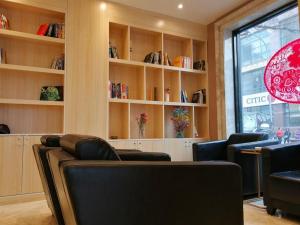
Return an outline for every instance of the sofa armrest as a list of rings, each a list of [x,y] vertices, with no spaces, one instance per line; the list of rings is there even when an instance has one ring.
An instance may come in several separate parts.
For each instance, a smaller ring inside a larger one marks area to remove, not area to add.
[[[149,224],[154,225],[169,224],[178,225],[182,224],[223,225],[225,220],[227,224],[243,225],[243,211],[241,187],[241,171],[239,166],[229,163],[222,163],[204,162],[199,163],[141,162],[86,162],[75,161],[63,163],[60,170],[64,185],[70,203],[70,210],[74,210],[74,225],[91,224],[99,224],[108,225],[115,224],[132,225]]]
[[[119,156],[122,161],[171,161],[171,157],[168,154],[164,153],[145,152],[131,151],[117,151],[117,152]]]
[[[280,172],[294,170],[299,170],[300,168],[300,143],[295,143],[291,144],[282,144],[265,147],[262,150],[262,154],[264,169],[264,175],[267,175],[276,172]]]
[[[248,143],[235,144],[229,145],[227,148],[227,155],[228,161],[232,162],[236,162],[236,156],[237,158],[240,154],[241,150],[248,149],[253,149],[256,147],[262,147],[279,144],[277,140],[262,140],[264,141],[246,142]]]
[[[201,161],[220,160],[226,160],[226,151],[227,141],[225,140],[221,140],[223,141],[214,141],[210,142],[194,143],[193,146],[193,160],[196,161]]]

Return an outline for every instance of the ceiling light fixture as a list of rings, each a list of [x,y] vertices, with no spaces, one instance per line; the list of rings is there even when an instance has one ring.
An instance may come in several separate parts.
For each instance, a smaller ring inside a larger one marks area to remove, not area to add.
[[[107,9],[107,4],[105,2],[101,2],[100,7],[101,10],[104,11]]]
[[[178,4],[178,7],[177,5],[178,9],[183,9],[183,4],[179,3],[181,4]]]

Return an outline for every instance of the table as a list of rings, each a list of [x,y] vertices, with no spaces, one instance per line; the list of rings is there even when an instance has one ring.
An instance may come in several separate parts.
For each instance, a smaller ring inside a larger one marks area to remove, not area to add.
[[[261,168],[260,161],[260,157],[262,154],[262,148],[258,147],[254,149],[247,149],[241,150],[241,154],[255,155],[256,156],[257,172],[257,184],[258,198],[262,197],[261,196],[261,179],[260,172]]]

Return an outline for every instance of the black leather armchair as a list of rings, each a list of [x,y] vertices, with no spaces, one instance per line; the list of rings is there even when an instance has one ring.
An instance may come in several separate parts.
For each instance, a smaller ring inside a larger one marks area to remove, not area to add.
[[[64,219],[62,213],[61,205],[58,197],[56,184],[54,182],[51,169],[48,160],[48,155],[50,151],[58,152],[62,152],[61,143],[60,145],[61,138],[60,136],[52,135],[48,135],[41,138],[41,144],[35,144],[33,147],[34,155],[36,160],[42,183],[45,195],[48,205],[52,212],[55,218],[58,225],[65,225]],[[97,156],[89,154],[89,152],[85,152],[85,159],[92,157],[89,159],[102,159],[116,159],[124,161],[171,161],[170,155],[163,153],[152,153],[142,152],[138,150],[120,149],[115,149],[107,143],[108,142],[103,141],[101,147],[106,150],[101,154]],[[74,143],[76,137],[77,143],[79,138],[78,136],[70,135],[69,137],[69,141],[73,140]],[[110,147],[114,154],[107,154]],[[74,157],[70,157],[69,160],[74,160]],[[73,146],[67,146],[71,148]]]
[[[219,225],[228,224],[243,225],[243,212],[241,182],[241,171],[238,165],[227,162],[174,163],[167,161],[154,162],[140,161],[121,161],[117,151],[105,147],[98,138],[67,135],[61,138],[60,145],[56,150],[48,151],[47,156],[48,161],[61,207],[65,225],[138,225],[142,224],[149,225],[164,225],[168,224],[177,225],[187,224],[192,225]],[[140,157],[140,152],[132,152],[133,158]],[[111,160],[98,160],[100,155],[106,157]],[[149,157],[153,160],[153,154]]]
[[[263,165],[264,187],[264,202],[267,207],[267,212],[272,215],[274,215],[277,209],[296,215],[300,215],[300,143],[296,143],[294,144],[290,144],[270,146],[263,148],[262,153]]]
[[[263,133],[244,133],[240,134],[232,134],[228,140],[216,141],[200,143],[195,143],[193,146],[193,155],[194,161],[205,161],[209,160],[216,161],[228,161],[236,163],[240,165],[242,169],[243,191],[243,195],[252,195],[257,193],[257,175],[256,158],[251,155],[241,154],[241,150],[246,149],[253,149],[256,147],[260,147],[278,144],[278,141],[268,140],[268,135]]]

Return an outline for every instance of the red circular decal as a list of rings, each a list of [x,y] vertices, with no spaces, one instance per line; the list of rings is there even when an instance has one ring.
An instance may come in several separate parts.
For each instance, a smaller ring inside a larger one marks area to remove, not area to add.
[[[300,103],[300,39],[298,39],[288,44],[281,49],[272,57],[267,66],[265,70],[264,77],[265,86],[269,92],[273,97],[278,99],[284,102],[291,103]]]

